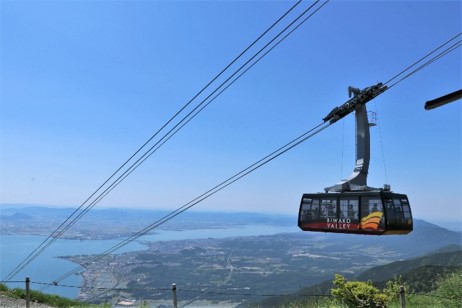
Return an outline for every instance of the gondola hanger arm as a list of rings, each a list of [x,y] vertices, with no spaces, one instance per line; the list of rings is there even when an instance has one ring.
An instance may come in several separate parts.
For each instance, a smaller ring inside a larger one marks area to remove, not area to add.
[[[328,122],[332,124],[354,111],[360,106],[365,104],[387,90],[388,88],[387,86],[380,82],[375,85],[365,88],[361,90],[357,88],[350,87],[348,88],[349,96],[355,95],[343,104],[337,107],[333,108],[327,116],[323,118],[323,121]]]
[[[332,124],[355,110],[356,134],[356,152],[355,167],[352,174],[346,179],[333,186],[324,188],[326,192],[368,191],[378,190],[379,189],[367,186],[367,180],[370,157],[370,142],[369,123],[365,104],[382,93],[388,88],[381,83],[376,84],[376,85],[362,89],[352,87],[348,87],[348,94],[350,98],[347,102],[340,106],[333,109],[323,120]]]

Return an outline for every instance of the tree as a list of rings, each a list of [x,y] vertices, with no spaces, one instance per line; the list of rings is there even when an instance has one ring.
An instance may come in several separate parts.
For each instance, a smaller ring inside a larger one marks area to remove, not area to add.
[[[462,271],[458,271],[460,272],[455,273],[443,280],[438,283],[438,287],[433,294],[441,299],[441,303],[448,307],[458,307],[458,308],[462,307]]]
[[[346,278],[339,274],[336,274],[333,282],[335,286],[331,291],[332,295],[338,300],[345,304],[349,307],[386,307],[385,304],[388,300],[388,296],[380,291],[378,288],[374,287],[370,281],[366,282],[354,281],[347,281]]]

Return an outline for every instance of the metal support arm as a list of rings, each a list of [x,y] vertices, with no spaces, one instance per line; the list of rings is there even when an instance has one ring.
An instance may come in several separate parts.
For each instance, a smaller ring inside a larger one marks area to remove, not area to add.
[[[369,124],[367,116],[367,110],[365,104],[386,90],[388,88],[379,83],[377,85],[360,90],[356,88],[349,87],[349,95],[353,94],[355,96],[339,107],[335,107],[323,120],[333,123],[337,121],[353,111],[355,111],[356,133],[356,163],[353,173],[347,179],[342,181],[331,187],[324,188],[326,192],[364,191],[375,190],[378,189],[367,186],[367,179],[370,157],[370,141]]]
[[[350,97],[353,92],[354,97],[350,99],[342,105],[333,109],[327,116],[322,119],[326,122],[328,121],[332,124],[344,117],[350,113],[356,110],[359,105],[364,105],[371,100],[382,93],[387,90],[387,86],[386,86],[381,83],[377,83],[379,84],[360,90],[356,88],[349,87],[349,91]]]

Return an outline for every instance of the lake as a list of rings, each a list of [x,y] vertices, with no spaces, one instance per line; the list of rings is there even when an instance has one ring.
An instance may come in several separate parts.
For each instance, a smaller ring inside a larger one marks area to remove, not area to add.
[[[85,240],[87,241],[59,239],[55,242],[37,258],[17,275],[12,279],[18,282],[7,283],[8,287],[19,288],[25,288],[24,280],[26,276],[30,277],[31,283],[31,289],[37,290],[47,293],[56,294],[70,298],[76,298],[82,283],[81,275],[73,275],[60,282],[59,286],[52,286],[48,285],[59,277],[75,269],[77,264],[56,257],[62,256],[99,254],[119,243],[124,239],[110,240]],[[141,250],[147,248],[141,243],[147,241],[158,241],[181,240],[211,238],[221,238],[243,236],[268,235],[289,232],[302,232],[295,226],[248,225],[241,227],[235,227],[227,229],[197,229],[182,231],[175,231],[157,230],[155,234],[145,235],[116,251],[118,253]],[[47,237],[43,236],[20,235],[0,235],[0,276],[2,280]]]

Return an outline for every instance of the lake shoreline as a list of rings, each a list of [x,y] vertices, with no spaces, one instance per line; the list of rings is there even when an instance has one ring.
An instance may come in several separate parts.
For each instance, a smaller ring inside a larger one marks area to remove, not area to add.
[[[120,243],[124,238],[105,240],[80,240],[59,238],[34,262],[35,266],[26,268],[18,273],[13,279],[22,281],[27,275],[31,280],[31,288],[47,293],[54,294],[74,299],[78,297],[84,282],[81,275],[71,275],[57,285],[53,285],[53,281],[70,271],[75,269],[77,263],[71,261],[66,258],[82,255],[97,255]],[[160,230],[143,236],[116,251],[115,254],[121,254],[126,252],[146,250],[146,243],[150,242],[206,238],[219,238],[241,236],[248,236],[264,234],[273,234],[290,231],[297,231],[298,227],[290,226],[272,226],[256,224],[250,224],[232,228],[219,228],[186,230],[182,231]],[[9,234],[11,235],[0,235],[0,257],[1,261],[0,276],[3,278],[23,259],[34,249],[45,240],[47,236]],[[24,283],[8,283],[8,287],[24,287]]]

